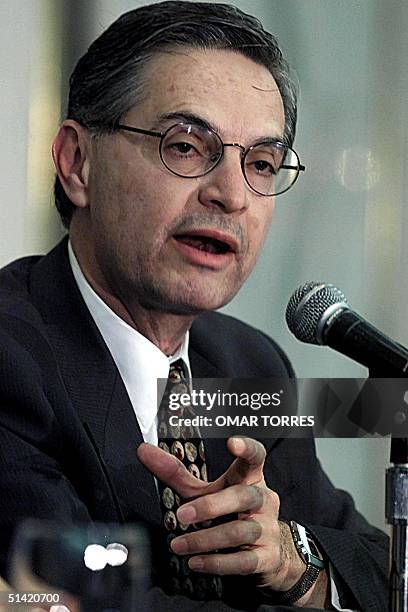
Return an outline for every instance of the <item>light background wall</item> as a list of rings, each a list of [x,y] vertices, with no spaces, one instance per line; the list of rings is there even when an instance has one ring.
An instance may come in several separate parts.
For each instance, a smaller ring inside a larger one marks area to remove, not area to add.
[[[289,334],[283,319],[287,300],[297,286],[308,280],[322,280],[335,283],[346,292],[352,305],[388,334],[408,344],[408,331],[405,321],[408,284],[405,266],[408,254],[406,201],[407,197],[408,57],[408,3],[398,0],[389,3],[382,0],[235,0],[236,6],[255,15],[278,37],[289,61],[295,67],[301,86],[299,126],[295,145],[308,169],[292,191],[278,199],[271,232],[255,273],[225,311],[271,334],[287,350],[299,377],[341,377],[366,376],[363,368],[323,347],[303,346]],[[46,251],[63,233],[52,207],[52,168],[48,149],[58,122],[61,101],[65,108],[66,81],[73,64],[91,41],[122,12],[147,2],[122,0],[17,0],[0,4],[0,75],[1,97],[0,130],[2,142],[0,149],[0,265],[22,255]],[[318,453],[335,484],[352,492],[361,511],[374,523],[384,527],[384,471],[388,462],[389,440],[325,440],[318,440]]]

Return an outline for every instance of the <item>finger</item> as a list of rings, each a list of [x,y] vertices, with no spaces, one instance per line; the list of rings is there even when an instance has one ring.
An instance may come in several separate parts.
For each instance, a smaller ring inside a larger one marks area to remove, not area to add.
[[[177,512],[177,516],[180,521],[185,524],[200,522],[212,519],[234,513],[241,513],[251,511],[260,511],[269,500],[265,490],[253,485],[233,485],[215,493],[206,494],[180,507]]]
[[[158,447],[147,443],[141,443],[137,450],[137,455],[139,459],[151,473],[155,475],[159,480],[175,489],[183,498],[188,499],[204,493],[208,487],[208,483],[200,480],[191,474],[179,459]]]
[[[239,483],[252,484],[259,482],[264,482],[263,477],[263,468],[266,456],[266,452],[265,448],[259,441],[249,438],[241,437],[243,438],[229,438],[227,444],[229,451],[237,457],[225,474],[224,477],[228,485]]]
[[[172,540],[171,545],[172,551],[179,555],[203,553],[222,549],[255,544],[261,537],[263,533],[262,525],[258,521],[252,520],[238,520],[211,528],[204,529],[181,536]]]
[[[262,564],[261,558],[258,550],[250,550],[227,554],[215,554],[200,556],[196,556],[191,558],[188,562],[190,569],[204,573],[208,573],[220,575],[246,575],[260,572]]]

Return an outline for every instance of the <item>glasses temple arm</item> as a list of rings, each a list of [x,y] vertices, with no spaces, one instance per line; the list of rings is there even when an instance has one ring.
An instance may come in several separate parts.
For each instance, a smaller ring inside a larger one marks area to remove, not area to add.
[[[115,125],[115,129],[120,130],[130,131],[131,132],[144,134],[153,136],[161,138],[164,134],[162,132],[147,130],[141,128],[137,128],[118,123]]]
[[[302,171],[306,171],[304,170],[306,169],[304,165],[295,166],[289,165],[282,165],[281,164],[280,169],[290,169]]]

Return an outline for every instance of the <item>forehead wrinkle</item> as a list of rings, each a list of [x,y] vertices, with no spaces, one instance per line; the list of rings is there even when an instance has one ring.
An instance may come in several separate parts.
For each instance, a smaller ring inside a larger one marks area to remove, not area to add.
[[[272,93],[279,92],[279,88],[276,86],[275,88],[267,89],[261,87],[255,86],[257,85],[252,85],[251,87],[256,90],[268,93]]]

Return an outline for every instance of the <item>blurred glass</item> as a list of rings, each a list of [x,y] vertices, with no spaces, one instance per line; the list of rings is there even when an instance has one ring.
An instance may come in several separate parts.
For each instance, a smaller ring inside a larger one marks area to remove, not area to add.
[[[124,612],[146,610],[146,606],[143,601],[150,584],[150,545],[146,530],[140,525],[136,524],[123,526],[112,524],[93,523],[75,527],[67,527],[49,522],[30,519],[22,523],[18,529],[13,545],[11,561],[11,583],[17,592],[47,592],[55,596],[53,600],[47,599],[47,606],[38,604],[47,609],[52,605],[66,605],[71,611],[90,612]]]

